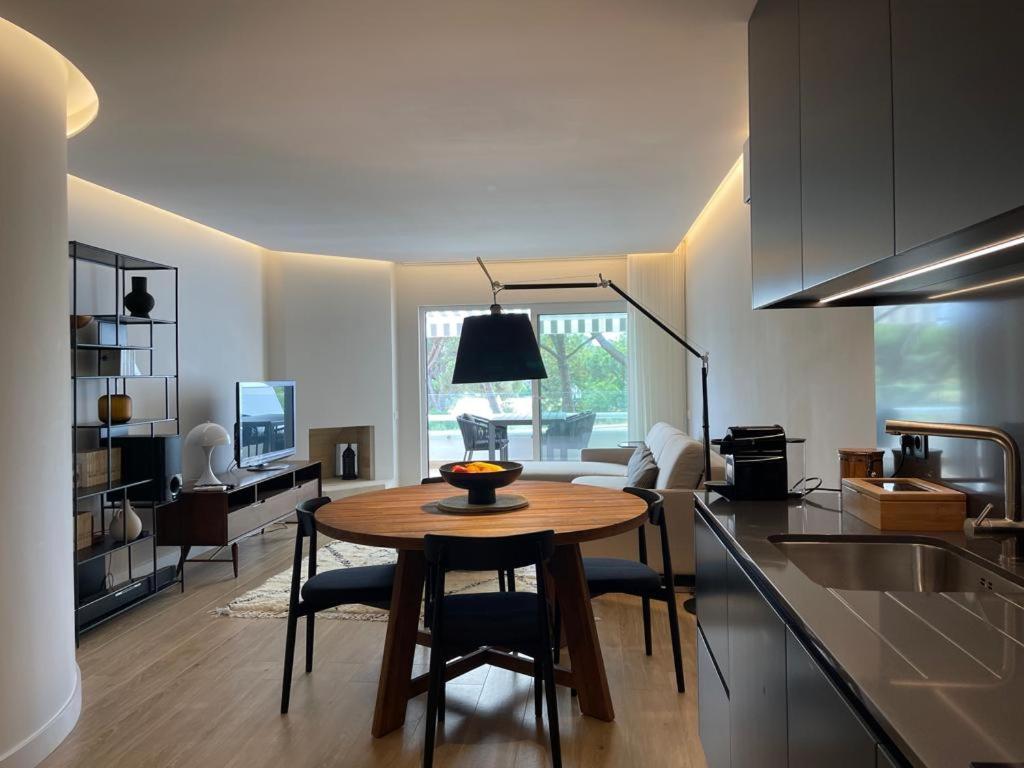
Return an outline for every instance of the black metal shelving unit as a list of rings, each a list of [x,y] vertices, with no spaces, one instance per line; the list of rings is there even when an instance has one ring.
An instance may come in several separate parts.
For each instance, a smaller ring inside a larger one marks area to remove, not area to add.
[[[152,484],[151,479],[114,480],[113,439],[121,435],[180,435],[179,404],[179,286],[178,268],[74,241],[68,244],[72,268],[71,300],[73,320],[83,313],[93,318],[88,327],[95,325],[97,339],[81,341],[82,329],[71,328],[72,381],[72,462],[80,451],[106,449],[106,481],[81,486],[76,475],[73,494],[75,606],[76,641],[78,635],[150,599],[176,583],[184,589],[183,573],[178,575],[174,566],[159,567],[155,530],[161,509],[154,486],[151,502],[135,502],[150,515],[141,534],[133,540],[115,537],[108,530],[115,502],[127,503],[129,490]],[[173,317],[139,318],[127,314],[123,304],[128,275],[150,273],[172,283],[163,289],[173,288]],[[142,391],[151,402],[163,399],[163,413],[148,413],[118,425],[88,418],[83,397],[129,393],[129,386],[137,395]],[[103,271],[110,270],[113,292],[112,313],[84,312],[79,299],[82,276],[88,269],[95,279],[92,286],[94,296],[100,292],[98,287]],[[155,372],[155,354],[170,338],[157,339],[154,330],[165,325],[173,329],[173,371]],[[80,512],[90,511],[99,535],[92,538],[90,546],[79,549],[77,525]],[[103,566],[103,587],[88,594],[82,594],[81,571]],[[147,373],[124,373],[122,358],[125,351],[148,357]],[[110,559],[123,553],[127,564],[126,577],[109,584],[115,573]],[[119,373],[102,373],[104,354],[116,354]],[[152,560],[147,567],[137,567],[135,554],[145,546]]]

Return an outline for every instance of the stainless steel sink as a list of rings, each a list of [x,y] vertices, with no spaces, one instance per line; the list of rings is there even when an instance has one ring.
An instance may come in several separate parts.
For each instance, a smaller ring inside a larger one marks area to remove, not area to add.
[[[843,536],[777,535],[768,539],[809,578],[822,586],[845,590],[927,592],[982,592],[1017,593],[1024,592],[1024,581],[987,565],[980,558],[940,541],[918,537],[884,536]]]

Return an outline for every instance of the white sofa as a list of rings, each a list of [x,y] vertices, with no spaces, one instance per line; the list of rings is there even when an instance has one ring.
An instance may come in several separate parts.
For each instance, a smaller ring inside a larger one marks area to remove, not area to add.
[[[702,486],[704,463],[702,443],[669,424],[659,422],[650,429],[645,440],[659,468],[655,488],[664,495],[673,571],[677,575],[692,575],[694,571],[694,509],[693,490]],[[626,486],[626,467],[634,448],[590,448],[582,450],[580,461],[524,461],[523,479],[567,482],[619,489]],[[599,556],[637,557],[637,534],[632,531],[616,537],[587,543],[583,546],[585,555]],[[652,567],[661,570],[661,551],[657,531],[648,528],[648,550]],[[712,452],[712,479],[724,478],[724,459]]]

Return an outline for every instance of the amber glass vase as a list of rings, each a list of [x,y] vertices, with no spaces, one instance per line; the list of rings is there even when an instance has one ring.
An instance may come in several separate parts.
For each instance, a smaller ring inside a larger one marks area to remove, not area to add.
[[[114,394],[109,396],[104,395],[99,398],[97,404],[99,421],[106,424],[124,424],[132,419],[132,398],[125,394]]]

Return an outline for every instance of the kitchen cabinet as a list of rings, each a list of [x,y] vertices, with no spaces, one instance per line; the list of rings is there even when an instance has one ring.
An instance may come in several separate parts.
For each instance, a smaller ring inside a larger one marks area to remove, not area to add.
[[[876,763],[876,739],[791,631],[787,631],[786,648],[786,660],[789,760],[792,766],[828,766],[832,768],[873,768]]]
[[[731,763],[730,752],[730,704],[727,691],[718,671],[702,632],[697,630],[697,661],[699,709],[698,718],[700,738],[709,768],[729,768]]]
[[[818,300],[1015,236],[1024,231],[1024,188],[1017,179],[1024,162],[1024,99],[1024,57],[1018,35],[1024,24],[1024,3],[1019,0],[759,0],[748,23],[749,101],[749,158],[752,306],[815,306]],[[1024,261],[1024,250],[982,257],[969,272],[951,265],[928,279],[872,288],[856,296],[861,303],[888,303],[933,295],[932,286],[969,287],[971,274],[1003,277]]]
[[[892,109],[889,0],[804,0],[799,7],[800,116],[803,288],[813,286],[893,255],[894,242]]]
[[[876,768],[900,768],[900,765],[881,744],[877,745],[876,764]]]
[[[786,768],[788,764],[786,689],[786,626],[730,553],[727,564],[730,721],[730,748],[732,768]]]
[[[1024,165],[1024,101],[1020,96],[1024,83],[1024,55],[1020,43],[1020,31],[1024,26],[1024,4],[1017,0],[891,0],[893,116],[895,167],[895,243],[898,253],[1024,205],[1024,191],[1019,174]]]
[[[800,113],[798,0],[761,0],[750,17],[748,29],[749,107],[750,140],[749,151],[749,183],[751,202],[752,303],[755,309],[802,290],[800,158]]]
[[[710,529],[708,523],[699,515],[695,515],[695,588],[699,598],[697,602],[697,620],[723,679],[728,685],[729,675],[727,564],[729,555],[719,540]]]

